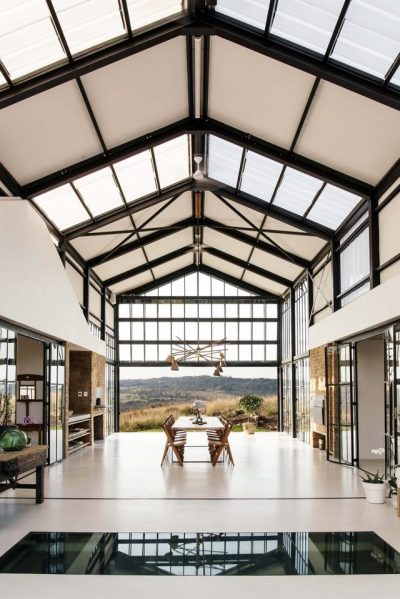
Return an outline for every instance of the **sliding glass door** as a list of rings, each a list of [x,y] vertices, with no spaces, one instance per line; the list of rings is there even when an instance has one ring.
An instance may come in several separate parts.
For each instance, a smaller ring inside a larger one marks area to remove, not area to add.
[[[49,446],[49,464],[54,463],[62,460],[64,456],[63,443],[64,425],[64,396],[65,374],[65,348],[61,345],[52,343],[47,345],[46,350],[46,407],[47,417],[44,422],[47,422],[47,443]]]
[[[400,421],[398,411],[398,405],[400,394],[400,325],[391,326],[385,333],[385,464],[386,476],[393,474],[394,465],[398,463],[400,458]]]

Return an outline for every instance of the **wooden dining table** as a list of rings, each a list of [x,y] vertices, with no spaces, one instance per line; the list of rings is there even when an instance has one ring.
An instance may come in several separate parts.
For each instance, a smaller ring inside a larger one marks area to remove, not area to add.
[[[206,433],[206,430],[211,430],[218,431],[224,429],[224,425],[218,417],[210,416],[203,416],[202,419],[205,424],[194,424],[195,416],[179,416],[172,426],[172,430],[178,432],[178,431],[195,432],[201,432]],[[210,459],[204,460],[190,460],[184,459],[184,463],[211,463]],[[208,447],[208,442],[202,446],[201,444],[191,445],[186,444],[185,447],[194,448],[201,448]]]
[[[195,417],[185,416],[179,416],[175,422],[172,426],[173,431],[186,431],[188,432],[201,431],[205,432],[207,430],[220,430],[224,429],[224,425],[218,417],[212,416],[207,416],[202,417],[204,424],[194,424]]]

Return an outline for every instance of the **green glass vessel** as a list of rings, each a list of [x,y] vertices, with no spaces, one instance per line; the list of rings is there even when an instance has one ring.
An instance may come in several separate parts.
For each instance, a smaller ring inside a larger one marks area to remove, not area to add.
[[[24,431],[17,429],[9,429],[0,434],[0,447],[5,451],[18,451],[26,447],[28,443],[28,438]]]

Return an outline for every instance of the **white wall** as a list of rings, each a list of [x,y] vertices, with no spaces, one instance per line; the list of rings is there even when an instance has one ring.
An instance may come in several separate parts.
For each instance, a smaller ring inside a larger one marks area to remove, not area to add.
[[[0,317],[24,327],[41,333],[57,340],[70,342],[82,348],[105,355],[105,343],[92,335],[78,302],[73,288],[63,266],[43,220],[25,200],[13,199],[0,199],[0,279],[1,283],[0,302]]]
[[[310,349],[332,342],[337,341],[385,324],[400,318],[400,273],[373,289],[311,327],[309,337]]]
[[[383,459],[371,453],[371,449],[384,447],[385,443],[384,382],[384,344],[383,339],[369,339],[357,343],[357,376],[358,398],[359,444],[359,454],[360,460]]]

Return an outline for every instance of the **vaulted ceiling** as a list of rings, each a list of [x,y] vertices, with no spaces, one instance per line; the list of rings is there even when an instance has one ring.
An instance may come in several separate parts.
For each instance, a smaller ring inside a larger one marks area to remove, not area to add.
[[[258,0],[218,0],[216,8],[213,2],[165,0],[81,0],[9,0],[0,6],[0,193],[25,198],[42,214],[60,246],[84,261],[115,293],[136,292],[194,268],[224,277],[254,292],[281,296],[350,219],[392,186],[400,175],[399,156],[400,122],[400,6],[389,0]]]

